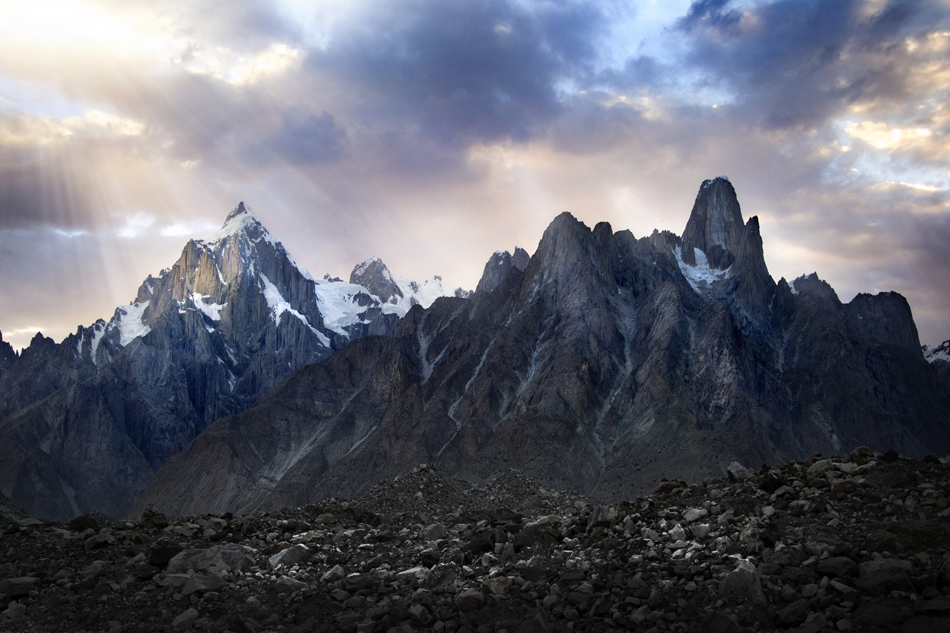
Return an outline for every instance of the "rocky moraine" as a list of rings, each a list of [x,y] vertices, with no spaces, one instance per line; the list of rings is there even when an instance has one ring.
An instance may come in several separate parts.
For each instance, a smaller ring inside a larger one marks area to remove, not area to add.
[[[321,631],[373,632],[712,631],[719,633],[773,631],[949,631],[950,622],[950,458],[909,459],[860,447],[847,456],[813,458],[754,471],[733,463],[728,478],[700,482],[664,481],[651,496],[600,506],[574,493],[553,491],[512,470],[481,486],[450,478],[428,465],[376,486],[352,501],[332,499],[300,509],[257,514],[169,518],[149,508],[137,522],[114,522],[100,515],[83,515],[68,523],[48,523],[25,517],[9,502],[4,507],[5,526],[0,535],[0,631],[106,631],[113,633],[164,631],[298,632]]]

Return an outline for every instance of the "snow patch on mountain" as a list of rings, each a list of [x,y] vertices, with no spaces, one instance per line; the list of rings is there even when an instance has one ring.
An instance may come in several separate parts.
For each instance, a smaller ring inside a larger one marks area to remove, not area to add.
[[[141,304],[137,303],[126,306],[122,306],[117,309],[116,319],[114,321],[119,329],[120,337],[120,346],[125,347],[137,337],[144,336],[152,330],[143,320],[143,315],[145,310],[149,304],[149,300]]]
[[[105,322],[100,319],[92,326],[93,336],[91,343],[91,356],[94,362],[96,362],[96,355],[98,347],[107,328]]]
[[[221,229],[216,232],[208,246],[213,249],[221,241],[233,236],[246,237],[249,244],[255,244],[261,241],[266,242],[281,252],[300,273],[306,279],[313,281],[314,279],[309,270],[298,264],[294,258],[242,201],[229,215]]]
[[[314,289],[318,308],[323,316],[324,325],[329,329],[344,336],[349,336],[344,328],[362,322],[360,315],[367,310],[367,306],[359,305],[358,295],[370,296],[366,289],[362,286],[339,281],[316,280]]]
[[[285,300],[276,286],[261,272],[260,277],[262,284],[262,290],[266,301],[271,310],[275,325],[279,325],[280,317],[284,312],[288,312],[297,318],[313,332],[324,346],[330,347],[330,341],[328,337],[313,327],[305,316],[291,307],[290,303]]]
[[[731,266],[724,270],[718,270],[710,267],[705,253],[700,249],[694,247],[696,266],[691,266],[683,261],[681,247],[677,246],[673,250],[679,267],[682,273],[696,293],[700,294],[714,282],[721,281],[731,276]]]
[[[383,264],[378,256],[374,256],[357,265],[354,269],[352,274],[355,276],[362,276],[372,264],[377,263]],[[386,280],[394,280],[388,269],[384,264],[381,273]]]
[[[214,234],[211,244],[213,245],[224,239],[243,232],[246,233],[248,228],[252,227],[261,233],[262,238],[271,243],[277,243],[266,228],[243,202],[230,213],[221,229]]]
[[[391,278],[403,294],[402,298],[393,297],[389,302],[382,305],[383,313],[388,314],[397,314],[401,319],[415,305],[420,305],[424,308],[429,308],[436,299],[445,296],[455,296],[455,289],[447,285],[440,276],[435,275],[420,285],[416,282],[408,279],[397,277]]]
[[[192,293],[190,296],[196,308],[204,314],[214,321],[221,321],[220,310],[224,308],[227,304],[205,303],[204,299],[210,296],[197,293]]]
[[[950,340],[948,340],[935,347],[924,345],[922,346],[925,359],[931,364],[940,363],[950,363]]]

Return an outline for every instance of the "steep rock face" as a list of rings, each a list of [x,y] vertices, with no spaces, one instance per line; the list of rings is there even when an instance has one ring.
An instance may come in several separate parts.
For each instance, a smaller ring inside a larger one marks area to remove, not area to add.
[[[859,294],[847,305],[847,311],[854,326],[870,339],[901,345],[912,352],[920,351],[920,343],[910,307],[905,298],[896,292],[887,292],[875,295]]]
[[[384,302],[395,302],[404,297],[403,293],[394,280],[390,272],[380,259],[374,257],[355,267],[350,276],[350,283],[364,286],[374,295]]]
[[[16,361],[17,355],[10,344],[2,339],[2,333],[0,333],[0,379],[7,369]]]
[[[745,237],[742,216],[735,190],[728,178],[721,176],[703,182],[682,237],[684,245],[684,261],[691,265],[695,265],[692,248],[697,248],[704,252],[714,268],[723,269],[729,266],[733,259],[729,254],[737,255]]]
[[[756,466],[819,453],[839,453],[861,443],[915,455],[950,451],[950,401],[935,369],[900,335],[907,323],[890,324],[896,302],[886,296],[870,302],[887,308],[842,305],[832,289],[815,275],[774,283],[765,267],[757,219],[736,222],[727,182],[706,182],[698,195],[689,226],[726,227],[695,232],[692,242],[720,252],[713,262],[701,248],[665,231],[640,239],[601,222],[592,230],[567,213],[555,217],[523,272],[512,267],[492,292],[481,292],[467,300],[441,298],[428,309],[412,308],[392,339],[364,338],[349,345],[322,364],[300,369],[255,406],[237,416],[218,421],[163,468],[137,506],[153,503],[172,514],[252,510],[301,505],[328,495],[348,495],[424,462],[469,480],[484,480],[513,467],[556,487],[566,487],[608,500],[650,491],[663,478],[720,476],[732,460]],[[875,314],[881,323],[869,329],[855,323],[854,314]]]
[[[158,469],[216,419],[242,411],[266,393],[295,368],[323,360],[352,339],[371,334],[392,335],[407,307],[388,304],[363,285],[313,279],[241,202],[212,241],[190,240],[174,266],[144,280],[132,304],[118,308],[111,320],[82,327],[59,344],[39,334],[0,376],[0,489],[37,517],[62,520],[94,510],[117,516],[124,514]],[[407,294],[405,298],[422,303],[433,299]]]
[[[524,249],[516,247],[514,255],[507,251],[496,251],[485,265],[481,278],[476,288],[476,292],[490,292],[500,284],[509,270],[513,267],[523,272],[530,261],[530,257]]]

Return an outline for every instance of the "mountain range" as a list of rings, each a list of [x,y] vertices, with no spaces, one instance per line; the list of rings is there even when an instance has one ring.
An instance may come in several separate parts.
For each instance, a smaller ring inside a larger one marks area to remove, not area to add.
[[[666,231],[639,237],[601,222],[591,229],[566,212],[553,219],[532,256],[494,254],[473,297],[448,296],[410,308],[392,335],[356,337],[322,362],[299,367],[258,402],[241,413],[220,418],[166,462],[133,507],[133,516],[150,504],[169,514],[238,513],[304,505],[328,496],[349,496],[425,462],[464,480],[485,481],[513,467],[552,487],[571,489],[600,500],[630,498],[653,489],[664,479],[722,476],[732,461],[755,467],[821,454],[842,454],[861,444],[914,456],[950,453],[950,384],[938,349],[925,358],[908,302],[898,293],[860,294],[846,304],[816,273],[777,283],[767,269],[757,217],[744,221],[733,184],[722,177],[702,182],[682,237]]]
[[[464,297],[471,293],[447,287],[437,275],[421,284],[393,276],[382,261],[373,257],[355,268],[348,283],[328,277],[316,279],[303,269],[242,202],[228,215],[222,228],[211,241],[189,240],[176,264],[142,283],[132,304],[117,308],[110,320],[79,328],[59,344],[39,333],[19,355],[0,338],[0,490],[37,518],[65,520],[95,510],[114,516],[123,515],[160,467],[216,419],[241,412],[273,388],[296,367],[322,361],[354,339],[368,335],[393,335],[402,317],[415,304],[427,307],[440,295]]]

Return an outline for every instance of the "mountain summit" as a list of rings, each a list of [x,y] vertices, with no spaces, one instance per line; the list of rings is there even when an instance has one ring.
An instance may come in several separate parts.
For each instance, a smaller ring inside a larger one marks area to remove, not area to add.
[[[721,176],[714,179],[704,181],[701,186],[682,237],[684,261],[693,266],[697,264],[693,256],[695,248],[702,251],[715,268],[723,269],[728,266],[723,255],[727,253],[737,253],[745,235],[743,220],[735,189],[727,177]]]
[[[516,247],[514,255],[507,251],[496,251],[485,265],[482,276],[476,288],[476,292],[489,292],[501,284],[505,276],[512,267],[523,273],[531,258],[523,248]]]
[[[733,460],[756,467],[819,454],[842,454],[861,444],[918,456],[950,453],[950,395],[935,366],[924,359],[908,304],[899,294],[860,295],[845,305],[817,275],[777,283],[768,275],[757,217],[744,222],[734,188],[725,177],[703,182],[682,238],[667,231],[640,238],[601,222],[591,229],[566,212],[552,220],[524,269],[512,265],[496,285],[492,279],[469,299],[446,298],[409,310],[392,339],[366,338],[355,341],[324,362],[301,369],[241,415],[216,422],[164,466],[136,507],[151,503],[169,513],[242,512],[308,504],[326,496],[352,495],[425,462],[467,481],[485,481],[513,467],[555,488],[569,488],[605,501],[652,491],[663,478],[696,480],[723,474]]]
[[[143,281],[132,304],[117,308],[112,318],[82,328],[59,344],[39,334],[19,356],[8,357],[0,345],[0,474],[0,489],[36,517],[61,520],[94,510],[121,517],[167,459],[178,452],[215,419],[239,413],[260,398],[297,367],[324,360],[351,340],[370,334],[392,335],[410,305],[392,305],[363,285],[313,279],[242,201],[230,213],[212,240],[190,240],[175,265]],[[444,287],[425,286],[430,296]],[[407,295],[407,303],[420,297]]]

